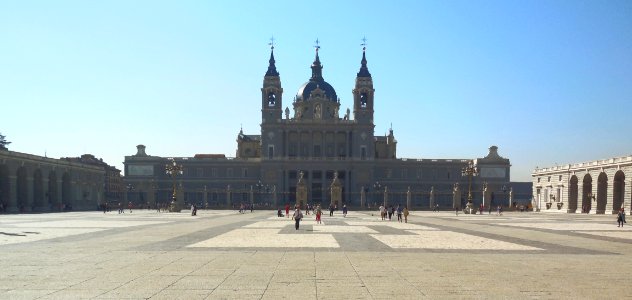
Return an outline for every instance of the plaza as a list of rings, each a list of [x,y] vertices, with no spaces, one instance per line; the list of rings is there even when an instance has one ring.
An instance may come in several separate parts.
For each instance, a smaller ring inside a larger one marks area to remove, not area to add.
[[[0,219],[0,298],[7,299],[279,299],[290,298],[313,299],[426,299],[497,298],[538,299],[597,299],[630,297],[628,268],[632,265],[632,227],[617,227],[613,215],[555,214],[508,212],[501,215],[456,215],[452,212],[412,212],[407,223],[379,219],[379,213],[370,211],[350,212],[345,218],[338,212],[332,217],[323,215],[323,224],[316,224],[313,215],[306,215],[297,231],[291,218],[276,216],[276,211],[264,210],[243,214],[230,210],[200,210],[195,218],[187,213],[160,213],[153,210],[126,210],[124,214],[113,212],[73,212],[50,214],[2,215]]]

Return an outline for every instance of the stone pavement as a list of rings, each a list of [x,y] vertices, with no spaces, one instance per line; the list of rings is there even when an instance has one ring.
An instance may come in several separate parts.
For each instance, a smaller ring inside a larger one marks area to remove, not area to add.
[[[323,224],[316,224],[312,215],[306,215],[298,231],[290,218],[276,218],[276,211],[259,211],[243,214],[232,211],[199,211],[195,218],[186,213],[162,213],[136,210],[132,213],[75,212],[50,214],[0,215],[0,299],[359,299],[478,299],[497,298],[536,299],[595,299],[632,298],[630,272],[632,268],[632,227],[617,228],[614,215],[506,213],[502,216],[490,215],[456,215],[452,212],[412,212],[407,223],[381,220],[376,212],[351,212],[347,217],[323,215]]]

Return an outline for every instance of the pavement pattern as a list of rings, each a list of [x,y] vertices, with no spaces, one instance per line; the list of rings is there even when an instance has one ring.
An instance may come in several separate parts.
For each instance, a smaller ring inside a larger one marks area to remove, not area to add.
[[[316,224],[313,215],[306,215],[297,231],[291,218],[276,216],[276,210],[241,214],[235,211],[219,210],[198,211],[198,215],[137,210],[130,213],[75,212],[47,214],[0,215],[0,299],[353,299],[507,299],[599,299],[632,298],[629,273],[632,268],[632,227],[618,227],[612,215],[509,213],[502,215],[456,215],[452,212],[412,212],[407,223],[381,219],[376,212],[350,212],[345,218],[338,212],[332,217],[323,214],[323,224]]]

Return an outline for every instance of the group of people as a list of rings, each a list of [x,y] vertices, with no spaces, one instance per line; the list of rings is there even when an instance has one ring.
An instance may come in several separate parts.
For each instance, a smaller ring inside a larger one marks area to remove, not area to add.
[[[403,222],[407,223],[407,218],[409,214],[409,210],[406,206],[402,207],[399,203],[396,208],[392,205],[388,206],[390,207],[385,207],[384,205],[380,205],[379,209],[382,221],[383,220],[387,220],[385,219],[391,220],[393,215],[397,214],[397,220],[400,222],[405,221]]]
[[[320,204],[312,205],[314,204],[306,204],[305,215],[309,215],[310,213],[315,215],[315,220],[317,224],[322,224],[322,209]],[[300,222],[304,217],[303,211],[301,210],[299,205],[294,205],[294,211],[291,216],[295,223],[295,229],[298,230],[300,225]],[[290,216],[290,205],[286,203],[285,207],[285,215],[288,219]],[[342,209],[343,213],[343,217],[347,217],[348,210],[347,206],[343,205]],[[331,204],[330,208],[330,216],[333,216],[333,212],[336,210],[337,206]],[[277,212],[277,217],[284,217],[283,211],[279,208]]]

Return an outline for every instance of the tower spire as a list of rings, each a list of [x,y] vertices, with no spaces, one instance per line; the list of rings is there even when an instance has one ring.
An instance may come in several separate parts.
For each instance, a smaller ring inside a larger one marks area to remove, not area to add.
[[[316,55],[315,53],[315,59],[311,67],[312,69],[312,76],[311,80],[321,81],[323,80],[322,75],[322,67],[321,63],[319,59],[319,55],[320,43],[318,39],[316,39],[314,48],[315,48]]]
[[[366,37],[363,37],[361,46],[363,46],[362,51],[363,51],[360,70],[357,74],[357,77],[371,77],[371,75],[369,71],[367,66],[367,62],[365,54],[366,50],[366,41],[367,41]]]
[[[269,66],[265,76],[279,76],[279,74],[277,70],[276,69],[274,55],[273,50],[274,52],[274,37],[271,37],[270,39],[270,43],[267,45],[270,45],[271,49],[271,53],[269,61]]]

